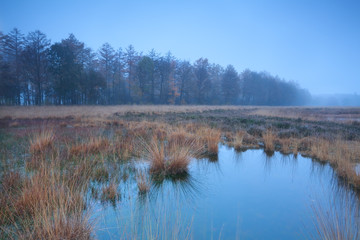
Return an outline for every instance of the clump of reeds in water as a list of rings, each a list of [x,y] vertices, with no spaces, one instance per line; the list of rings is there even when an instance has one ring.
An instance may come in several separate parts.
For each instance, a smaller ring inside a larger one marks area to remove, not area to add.
[[[101,200],[104,201],[108,201],[113,203],[113,205],[118,197],[118,195],[117,184],[114,182],[112,182],[108,184],[110,185],[105,186],[102,190]]]
[[[144,144],[145,154],[144,153],[146,159],[150,160],[150,172],[154,174],[173,175],[183,173],[188,171],[188,166],[190,162],[191,158],[196,157],[200,150],[197,144],[193,141],[183,141],[178,138],[174,139],[170,142],[160,141],[155,135],[150,142]]]
[[[232,143],[231,143],[235,150],[240,151],[243,147],[243,140],[246,133],[245,131],[238,131],[235,135],[232,141]]]
[[[140,194],[144,194],[148,192],[150,189],[150,183],[148,178],[144,172],[143,171],[139,171],[137,174],[137,183],[138,189]]]
[[[204,150],[206,154],[212,155],[215,154],[215,155],[218,154],[218,145],[221,139],[221,131],[217,129],[214,129],[206,127],[202,127],[196,131],[196,135],[199,137],[200,141],[204,146]]]
[[[268,129],[265,133],[264,132],[262,136],[263,138],[265,147],[265,151],[270,153],[275,151],[275,143],[276,135],[271,131],[273,130]]]

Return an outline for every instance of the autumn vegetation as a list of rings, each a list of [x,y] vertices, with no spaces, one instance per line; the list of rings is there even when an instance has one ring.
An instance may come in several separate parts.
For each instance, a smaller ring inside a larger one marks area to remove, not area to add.
[[[330,164],[339,178],[354,189],[360,189],[360,176],[356,173],[355,166],[360,160],[358,123],[352,121],[345,123],[327,122],[302,119],[252,115],[243,114],[246,109],[204,109],[199,106],[198,111],[174,108],[171,112],[162,112],[140,113],[135,106],[133,111],[88,117],[75,115],[71,117],[65,113],[61,117],[47,118],[18,118],[10,115],[0,118],[1,134],[0,228],[2,238],[17,239],[87,239],[94,238],[93,231],[94,226],[88,215],[91,208],[87,197],[92,197],[106,204],[116,204],[122,193],[118,190],[118,186],[127,182],[131,177],[135,181],[139,195],[143,196],[152,191],[152,186],[158,179],[170,177],[174,179],[188,172],[191,162],[218,155],[219,144],[229,145],[240,151],[255,148],[263,148],[266,153],[280,151],[285,154],[302,155],[310,157],[317,161]],[[144,164],[145,168],[141,170],[120,167],[133,162]],[[325,123],[328,132],[308,130],[302,127],[306,124],[310,128],[320,129]],[[339,129],[346,129],[348,135],[341,135]]]

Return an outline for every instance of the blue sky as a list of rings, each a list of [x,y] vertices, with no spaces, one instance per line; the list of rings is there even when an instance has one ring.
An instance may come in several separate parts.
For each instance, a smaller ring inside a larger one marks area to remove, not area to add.
[[[153,48],[163,54],[170,50],[177,58],[193,61],[204,56],[211,62],[223,65],[232,64],[240,72],[247,68],[257,71],[266,71],[285,79],[295,81],[312,93],[360,93],[360,1],[321,1],[250,1],[198,1],[194,0],[170,1],[134,1],[50,0],[0,0],[0,30],[7,34],[14,26],[18,28],[24,33],[38,29],[44,32],[54,42],[66,38],[70,32],[96,51],[103,43],[108,42],[115,48],[125,48],[132,43],[136,50],[146,53]]]

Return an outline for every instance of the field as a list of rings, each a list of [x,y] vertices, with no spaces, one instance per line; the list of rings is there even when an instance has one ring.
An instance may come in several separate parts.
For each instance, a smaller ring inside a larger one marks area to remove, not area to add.
[[[238,151],[245,151],[249,149],[264,149],[265,154],[272,156],[277,150],[286,155],[300,155],[309,157],[323,164],[330,164],[335,171],[338,179],[357,193],[360,188],[360,176],[357,171],[360,160],[360,108],[269,107],[215,106],[167,106],[84,106],[0,107],[0,180],[0,225],[2,238],[25,239],[85,239],[94,238],[94,226],[87,211],[89,201],[88,194],[102,202],[116,203],[121,194],[117,188],[131,177],[136,181],[139,195],[145,195],[152,190],[151,183],[166,179],[176,179],[188,174],[189,163],[195,158],[217,158],[219,143],[232,147]],[[140,159],[146,160],[150,167],[141,171],[132,167],[124,167]],[[149,232],[145,238],[161,238],[158,231],[156,236]],[[133,233],[132,239],[144,238]],[[325,227],[324,231],[334,231]],[[345,229],[337,229],[340,233]],[[190,238],[185,234],[182,238]]]

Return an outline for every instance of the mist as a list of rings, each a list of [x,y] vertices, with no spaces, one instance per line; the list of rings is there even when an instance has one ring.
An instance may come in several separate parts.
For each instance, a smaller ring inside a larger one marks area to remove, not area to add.
[[[310,105],[315,106],[360,106],[360,95],[355,93],[353,94],[326,94],[312,95],[312,98],[310,102]]]

